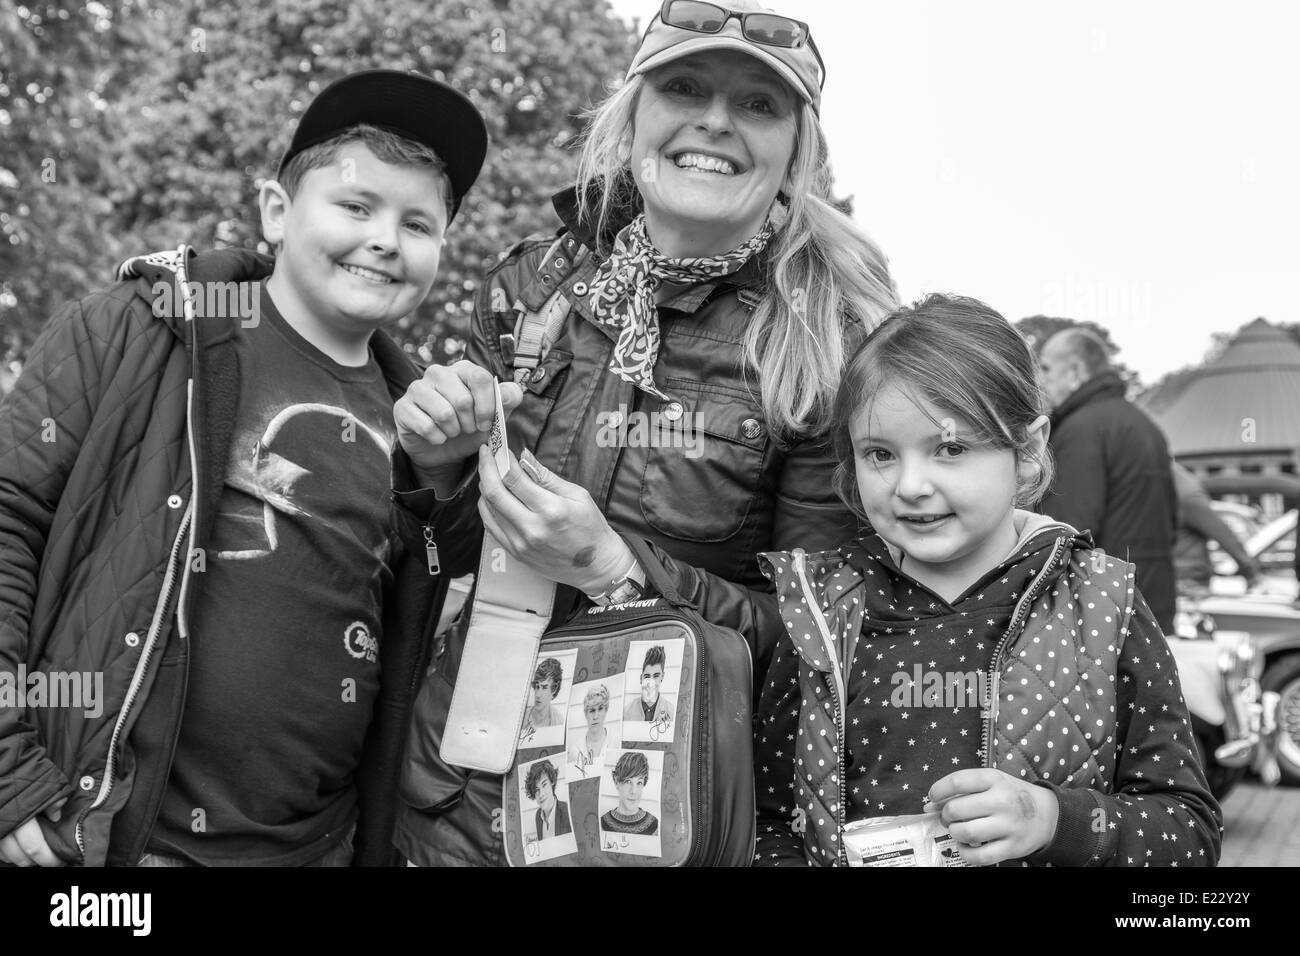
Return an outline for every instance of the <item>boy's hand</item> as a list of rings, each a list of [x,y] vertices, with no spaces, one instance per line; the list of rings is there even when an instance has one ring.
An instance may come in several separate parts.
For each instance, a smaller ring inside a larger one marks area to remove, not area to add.
[[[0,860],[21,867],[36,866],[53,867],[64,866],[65,862],[51,850],[46,841],[37,818],[32,817],[0,840]],[[50,820],[57,822],[61,816],[61,808],[66,801],[65,797],[44,812]]]
[[[567,481],[542,466],[527,449],[519,461],[511,454],[511,466],[503,480],[490,453],[484,446],[479,453],[478,466],[481,495],[478,507],[486,528],[511,555],[547,579],[590,593],[597,593],[632,563],[634,556],[622,538],[611,528],[585,488]]]
[[[1044,848],[1054,838],[1059,812],[1058,798],[1050,789],[1032,784],[1001,771],[989,769],[970,769],[950,773],[931,786],[924,812],[939,810],[942,821],[960,846],[961,856],[972,865],[980,866],[1028,856]]]
[[[422,378],[412,383],[394,408],[394,419],[400,444],[417,469],[426,474],[461,463],[486,442],[495,412],[495,379],[489,371],[466,360],[462,360],[450,366],[430,366]],[[522,401],[523,390],[514,382],[503,382],[501,386],[502,405],[506,416]]]

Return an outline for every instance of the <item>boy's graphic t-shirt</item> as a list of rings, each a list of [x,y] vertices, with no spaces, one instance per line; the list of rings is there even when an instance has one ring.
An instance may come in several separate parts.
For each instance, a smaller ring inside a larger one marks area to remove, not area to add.
[[[204,864],[297,864],[318,857],[336,843],[356,817],[355,774],[378,687],[382,592],[391,577],[392,549],[387,508],[393,441],[392,398],[374,357],[362,368],[339,365],[303,338],[279,314],[262,284],[260,324],[243,330],[238,340],[241,392],[225,479],[208,549],[192,580],[198,591],[193,615],[187,696],[171,775],[148,849],[188,857]]]

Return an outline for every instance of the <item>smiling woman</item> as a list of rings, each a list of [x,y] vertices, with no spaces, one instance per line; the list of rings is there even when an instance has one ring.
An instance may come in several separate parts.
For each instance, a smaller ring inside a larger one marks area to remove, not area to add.
[[[806,25],[743,0],[722,6],[690,0],[667,0],[644,35],[622,87],[592,113],[579,164],[578,183],[553,199],[565,229],[516,244],[486,278],[475,306],[466,361],[429,369],[396,406],[399,440],[417,487],[396,489],[398,528],[413,547],[437,546],[443,574],[471,572],[488,533],[508,556],[559,586],[552,620],[562,620],[578,601],[623,602],[646,594],[648,577],[627,542],[639,538],[685,598],[700,601],[705,618],[738,627],[750,642],[757,677],[766,673],[776,608],[755,560],[755,551],[786,545],[822,549],[838,541],[855,520],[832,491],[827,416],[847,352],[895,305],[893,288],[882,253],[832,202],[829,161],[818,117],[824,71]],[[491,827],[491,809],[500,802],[501,778],[453,767],[439,755],[471,617],[464,614],[450,628],[419,695],[400,789],[399,849],[420,865],[504,863],[503,846]],[[636,722],[671,721],[679,690],[661,656],[613,713]],[[511,452],[509,470],[500,475],[483,446],[496,404],[495,378],[506,381],[500,390]],[[566,750],[595,749],[576,723]],[[634,415],[661,422],[659,429],[619,428]],[[686,427],[701,441],[682,442]],[[532,337],[542,316],[543,340]]]
[[[761,230],[793,161],[798,103],[792,90],[768,67],[735,50],[692,55],[657,68],[644,84],[635,114],[630,166],[640,178],[648,231],[655,235],[658,248],[665,256],[685,258],[733,248]]]

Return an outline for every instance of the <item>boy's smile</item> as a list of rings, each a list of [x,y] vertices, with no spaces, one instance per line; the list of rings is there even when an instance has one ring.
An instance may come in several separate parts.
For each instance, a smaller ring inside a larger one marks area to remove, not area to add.
[[[444,177],[430,168],[389,164],[377,158],[363,143],[345,143],[329,165],[307,171],[293,199],[273,192],[264,201],[264,228],[268,241],[282,243],[269,287],[275,304],[301,335],[343,364],[364,364],[370,332],[412,312],[427,296],[437,273],[448,213]]]

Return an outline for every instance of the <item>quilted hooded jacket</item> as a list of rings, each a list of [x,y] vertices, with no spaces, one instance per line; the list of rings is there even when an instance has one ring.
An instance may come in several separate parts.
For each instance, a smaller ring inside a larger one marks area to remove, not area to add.
[[[137,277],[68,304],[48,323],[14,389],[0,407],[0,671],[103,673],[102,714],[88,717],[82,708],[0,708],[0,836],[66,797],[59,823],[40,818],[50,848],[67,862],[129,864],[139,858],[161,801],[184,707],[188,652],[185,625],[203,585],[189,558],[206,545],[222,484],[241,382],[234,343],[240,321],[196,317],[181,291],[189,283],[256,282],[270,273],[273,260],[244,250],[195,256],[184,247],[178,252],[134,260]],[[415,685],[430,648],[429,624],[446,587],[418,562],[402,560],[392,578],[404,601],[385,595],[381,686],[358,777],[361,811],[355,842],[358,863],[391,863],[392,794]],[[391,339],[377,331],[370,344],[395,399],[419,373]]]
[[[844,714],[864,692],[880,697],[894,659],[925,640],[993,641],[982,711],[966,710],[984,765],[1053,789],[1061,811],[1054,840],[1027,863],[1066,865],[1214,865],[1219,850],[1221,817],[1201,769],[1171,654],[1134,584],[1134,566],[1100,552],[1068,526],[1040,518],[1026,530],[1015,553],[950,605],[898,570],[885,544],[874,535],[845,548],[809,555],[799,551],[763,555],[761,561],[776,585],[789,642],[779,647],[759,708],[757,742],[759,833],[756,863],[843,865],[842,827],[874,799],[848,787],[866,786],[877,770],[846,780],[846,768],[872,768],[872,753],[855,718],[849,729]],[[994,617],[1007,581],[1018,591],[1005,632],[981,635],[964,627]],[[874,712],[897,734],[921,736],[921,711]],[[919,793],[955,766],[925,774],[917,767],[903,767]]]

